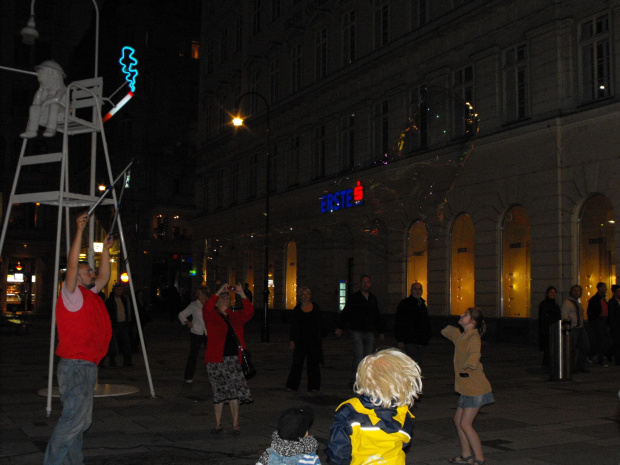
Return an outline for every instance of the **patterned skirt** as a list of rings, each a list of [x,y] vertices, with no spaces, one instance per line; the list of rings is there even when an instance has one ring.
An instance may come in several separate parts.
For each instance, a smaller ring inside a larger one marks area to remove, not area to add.
[[[225,356],[222,363],[208,362],[206,365],[208,375],[213,391],[213,403],[216,404],[229,400],[238,399],[240,404],[249,403],[253,401],[247,382],[244,376],[237,356]]]

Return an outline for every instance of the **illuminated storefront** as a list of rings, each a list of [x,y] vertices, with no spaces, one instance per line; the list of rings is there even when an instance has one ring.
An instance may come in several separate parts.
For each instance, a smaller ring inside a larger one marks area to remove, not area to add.
[[[14,313],[19,312],[28,312],[34,309],[37,297],[36,289],[37,283],[37,279],[35,263],[31,259],[27,258],[16,259],[14,258],[9,260],[6,282],[6,311]]]
[[[502,311],[502,317],[525,318],[530,317],[531,297],[530,283],[531,279],[531,265],[530,254],[531,244],[529,220],[525,208],[520,206],[515,206],[508,211],[504,218],[502,229],[502,297],[503,302]]]
[[[583,289],[583,299],[588,299],[597,291],[596,284],[601,282],[607,283],[608,297],[611,296],[611,285],[616,284],[615,247],[615,224],[613,208],[609,199],[602,195],[595,195],[587,200],[582,208],[579,219],[579,271],[580,283]]]
[[[286,259],[286,308],[290,309],[294,308],[297,302],[297,249],[295,241],[291,241],[287,244]]]
[[[452,315],[461,315],[469,308],[475,305],[474,293],[475,285],[475,268],[474,225],[470,216],[466,214],[461,214],[456,219],[452,227],[451,244],[451,306],[450,310]]]
[[[428,236],[425,223],[418,219],[410,228],[408,232],[407,243],[407,288],[410,289],[411,285],[416,282],[422,284],[423,288],[422,298],[427,298],[428,251]]]

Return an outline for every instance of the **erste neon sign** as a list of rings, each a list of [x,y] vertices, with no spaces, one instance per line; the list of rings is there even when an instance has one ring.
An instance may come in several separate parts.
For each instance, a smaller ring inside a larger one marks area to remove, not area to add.
[[[361,205],[363,200],[364,191],[360,181],[357,181],[356,186],[353,188],[346,189],[332,193],[325,194],[320,199],[320,203],[321,213],[332,212]]]

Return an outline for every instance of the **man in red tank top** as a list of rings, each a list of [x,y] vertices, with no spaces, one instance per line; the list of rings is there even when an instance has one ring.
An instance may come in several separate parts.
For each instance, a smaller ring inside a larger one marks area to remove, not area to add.
[[[96,276],[88,263],[79,262],[79,257],[83,233],[89,218],[88,214],[82,214],[77,219],[77,230],[68,254],[66,276],[56,307],[57,328],[59,340],[56,353],[60,358],[57,370],[57,375],[63,410],[46,449],[44,465],[83,464],[82,442],[83,434],[91,425],[94,390],[97,374],[97,364],[105,356],[111,336],[111,323],[104,303],[98,294],[106,285],[110,277],[110,257],[109,250],[114,241],[113,236],[107,236],[101,256],[98,276]]]

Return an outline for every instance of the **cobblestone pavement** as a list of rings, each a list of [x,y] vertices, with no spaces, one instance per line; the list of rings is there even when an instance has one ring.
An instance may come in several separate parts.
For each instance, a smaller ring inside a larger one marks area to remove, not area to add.
[[[258,319],[247,326],[247,338],[259,374],[249,382],[255,402],[241,407],[241,436],[232,436],[229,412],[224,411],[222,435],[208,434],[214,423],[209,383],[204,368],[199,364],[193,385],[183,381],[185,360],[189,346],[188,333],[178,322],[159,319],[146,326],[145,337],[156,398],[151,397],[142,355],[134,355],[134,367],[101,369],[98,383],[135,385],[141,391],[125,396],[95,398],[92,426],[85,436],[84,447],[87,465],[253,464],[269,443],[280,412],[291,406],[304,405],[314,407],[316,419],[311,431],[322,445],[318,453],[325,464],[324,447],[332,421],[335,407],[350,396],[347,381],[351,360],[350,341],[330,336],[324,340],[326,365],[322,369],[323,382],[320,393],[284,392],[284,385],[292,355],[288,348],[288,326],[278,322],[271,324],[271,343],[260,343],[260,323]],[[574,375],[572,381],[552,382],[539,370],[541,355],[534,346],[488,343],[483,346],[483,364],[494,389],[496,403],[483,409],[476,422],[489,464],[574,465],[620,465],[620,367],[592,367],[591,373]],[[3,329],[0,335],[0,463],[41,464],[46,444],[61,412],[60,401],[54,398],[50,417],[45,416],[46,399],[36,393],[47,386],[47,365],[49,345],[49,320],[34,320],[28,335],[15,334]],[[407,452],[407,465],[439,465],[460,453],[452,422],[457,398],[453,391],[452,344],[436,336],[427,349],[423,366],[424,396],[414,407],[415,425],[413,441]],[[394,344],[388,336],[384,345]]]

